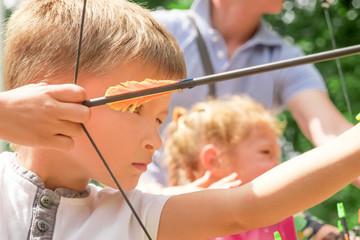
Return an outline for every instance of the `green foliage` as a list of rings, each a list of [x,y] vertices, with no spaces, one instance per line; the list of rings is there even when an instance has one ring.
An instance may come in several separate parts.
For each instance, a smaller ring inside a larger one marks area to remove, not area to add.
[[[331,40],[326,21],[324,9],[321,6],[320,1],[307,1],[308,3],[315,2],[313,6],[302,6],[297,3],[306,1],[284,1],[284,10],[281,14],[274,16],[266,16],[266,20],[271,23],[274,28],[285,37],[303,49],[306,54],[310,54],[324,51],[332,49]],[[328,10],[331,21],[336,42],[338,48],[359,44],[360,36],[360,18],[358,14],[360,6],[360,1],[356,0],[336,1]],[[348,224],[350,229],[357,224],[357,213],[360,206],[360,190],[351,185],[349,185],[329,199],[311,209],[310,212],[316,216],[336,226],[337,218],[336,204],[341,201],[343,202],[347,213]],[[346,119],[351,122],[355,123],[355,120],[351,117],[347,108],[335,61],[329,61],[316,64],[317,67],[326,81],[330,98]],[[360,76],[360,70],[356,67],[360,59],[358,55],[344,58],[340,60],[344,75],[346,90],[350,100],[353,117],[360,111],[360,87],[358,83]],[[299,152],[303,152],[312,148],[313,146],[300,131],[291,115],[287,110],[281,113],[281,118],[286,120],[288,124],[285,133],[285,138],[292,143],[295,150]]]
[[[191,0],[147,0],[132,0],[130,1],[135,2],[151,10],[159,8],[172,9],[176,8],[177,9],[188,9],[191,5],[193,1]]]
[[[355,187],[349,184],[347,187],[340,191],[332,197],[328,199],[322,203],[310,209],[310,212],[321,219],[325,220],[331,224],[337,226],[337,218],[338,220],[337,211],[337,203],[343,201],[346,214],[347,223],[350,230],[357,224],[358,220],[358,216],[357,214],[360,207],[360,191]]]

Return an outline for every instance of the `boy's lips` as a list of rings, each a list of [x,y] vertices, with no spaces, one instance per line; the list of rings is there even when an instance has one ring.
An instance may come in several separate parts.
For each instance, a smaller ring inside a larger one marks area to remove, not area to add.
[[[149,162],[147,163],[132,163],[132,165],[141,171],[144,172],[147,170],[147,165],[151,163]]]

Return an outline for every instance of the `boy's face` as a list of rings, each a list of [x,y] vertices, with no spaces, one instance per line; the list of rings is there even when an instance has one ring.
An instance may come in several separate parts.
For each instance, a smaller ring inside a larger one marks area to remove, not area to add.
[[[168,112],[168,106],[170,99],[170,94],[144,104],[133,113],[117,111],[112,109],[106,105],[92,108],[92,116],[90,121],[85,125],[97,146],[110,167],[115,176],[124,190],[133,189],[136,185],[141,174],[146,171],[147,165],[151,162],[154,151],[160,148],[162,143],[159,133],[159,127],[166,117]],[[164,79],[162,75],[156,74],[151,66],[145,66],[134,63],[124,65],[120,66],[117,70],[106,76],[101,78],[87,78],[86,81],[80,81],[80,85],[86,89],[88,94],[88,98],[91,98],[104,96],[106,90],[110,87],[129,80],[137,81],[141,81],[146,78],[157,79]],[[89,177],[109,186],[116,187],[114,183],[94,149],[84,134],[76,140],[74,151],[83,168],[87,171]]]
[[[279,158],[281,154],[281,150],[278,142],[276,133],[267,126],[258,126],[252,128],[248,137],[233,145],[229,150],[225,152],[222,163],[222,166],[224,170],[224,177],[230,173],[237,172],[243,184],[247,183],[279,164]]]

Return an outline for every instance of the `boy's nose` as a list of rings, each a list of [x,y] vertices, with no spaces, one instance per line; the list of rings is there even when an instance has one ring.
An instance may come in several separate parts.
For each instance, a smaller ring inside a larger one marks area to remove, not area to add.
[[[162,140],[159,133],[155,133],[157,134],[151,134],[143,140],[143,145],[146,150],[154,151],[158,149],[162,146]]]

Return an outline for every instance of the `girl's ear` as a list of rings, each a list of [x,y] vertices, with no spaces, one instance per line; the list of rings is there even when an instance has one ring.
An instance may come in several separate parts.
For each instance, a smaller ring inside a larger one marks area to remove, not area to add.
[[[206,171],[210,171],[212,176],[221,178],[221,165],[219,161],[219,149],[215,146],[212,144],[208,144],[204,146],[203,146],[200,152],[200,168],[202,168]]]

